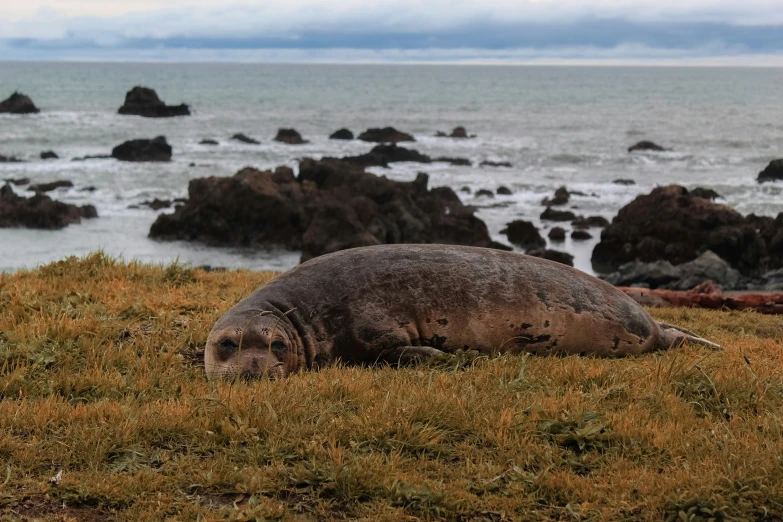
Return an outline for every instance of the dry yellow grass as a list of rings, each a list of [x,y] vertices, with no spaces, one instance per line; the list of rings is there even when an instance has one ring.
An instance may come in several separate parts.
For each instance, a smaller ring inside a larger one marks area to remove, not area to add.
[[[693,330],[726,347],[721,353],[690,345],[662,353],[627,359],[501,357],[493,359],[456,358],[449,363],[400,369],[336,367],[275,381],[207,383],[196,355],[216,317],[272,276],[253,272],[208,273],[179,266],[153,267],[116,261],[98,254],[0,277],[0,519],[83,520],[413,520],[727,520],[778,520],[783,513],[783,366],[781,318],[750,313],[674,309],[651,312],[658,318]],[[59,485],[49,482],[61,470]]]

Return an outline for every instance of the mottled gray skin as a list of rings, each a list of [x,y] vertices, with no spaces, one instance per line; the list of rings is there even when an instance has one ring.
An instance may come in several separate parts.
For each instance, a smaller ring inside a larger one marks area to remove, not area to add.
[[[353,363],[389,362],[404,363],[463,348],[489,354],[503,352],[544,355],[567,354],[619,357],[665,349],[686,339],[715,347],[687,331],[654,321],[635,301],[606,282],[556,262],[493,249],[443,245],[384,245],[347,250],[315,258],[279,276],[233,307],[218,320],[208,338],[205,355],[206,371],[209,379],[263,376],[284,376],[292,372],[318,368],[338,360]]]

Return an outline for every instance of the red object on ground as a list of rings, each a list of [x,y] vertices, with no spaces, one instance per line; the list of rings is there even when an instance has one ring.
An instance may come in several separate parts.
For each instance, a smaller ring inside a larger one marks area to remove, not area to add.
[[[751,309],[764,314],[783,314],[783,293],[722,293],[719,288],[711,281],[707,281],[689,291],[653,290],[643,288],[625,287],[617,287],[642,305],[654,307],[693,307],[711,309],[719,309],[740,310]]]

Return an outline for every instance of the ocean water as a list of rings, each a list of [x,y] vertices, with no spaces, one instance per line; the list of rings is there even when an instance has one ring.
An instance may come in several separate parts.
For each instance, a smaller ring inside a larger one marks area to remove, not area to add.
[[[459,193],[464,202],[475,206],[495,239],[506,242],[500,231],[512,219],[533,220],[545,233],[556,224],[540,222],[541,200],[563,185],[588,195],[572,197],[569,207],[577,214],[613,217],[623,205],[658,185],[675,183],[713,188],[740,212],[774,216],[783,210],[783,184],[757,184],[754,179],[770,160],[783,156],[783,69],[733,68],[533,67],[501,66],[22,63],[0,63],[0,99],[17,90],[31,96],[42,112],[32,116],[0,115],[0,154],[17,156],[26,162],[0,164],[0,179],[28,177],[35,183],[68,178],[76,187],[50,193],[51,197],[72,203],[96,205],[100,217],[57,231],[0,228],[0,271],[10,271],[100,249],[113,255],[155,263],[182,262],[220,266],[283,270],[298,263],[297,252],[218,248],[183,242],[157,242],[146,237],[159,211],[128,208],[148,199],[185,197],[190,178],[231,175],[246,165],[266,169],[281,165],[296,167],[299,158],[366,153],[374,144],[327,140],[330,133],[343,126],[357,132],[389,125],[416,135],[417,144],[403,144],[430,155],[512,162],[513,168],[488,168],[396,163],[389,169],[370,169],[396,180],[412,180],[420,170],[430,173],[431,186],[470,187],[473,191],[507,185],[515,194],[487,199]],[[125,163],[110,159],[75,162],[71,158],[106,153],[124,140],[165,135],[174,150],[172,163]],[[152,86],[167,104],[191,103],[193,117],[150,119],[115,114],[133,85]],[[601,233],[593,228],[594,240],[551,244],[576,256],[575,266],[590,273],[589,256]],[[279,127],[295,127],[310,143],[293,147],[271,141]],[[661,153],[627,153],[627,147],[646,138],[673,150]],[[478,137],[467,141],[433,137],[437,130],[448,131],[461,124]],[[262,141],[260,145],[247,145],[227,139],[238,131]],[[44,161],[37,158],[43,150],[54,150],[62,159]],[[634,179],[637,185],[624,186],[611,183],[616,178]],[[218,147],[197,144],[203,138],[218,139]]]

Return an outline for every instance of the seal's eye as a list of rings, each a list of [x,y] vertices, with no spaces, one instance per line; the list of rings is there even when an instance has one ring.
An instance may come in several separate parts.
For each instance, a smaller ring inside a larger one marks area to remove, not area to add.
[[[277,352],[281,352],[285,350],[286,346],[284,342],[282,341],[274,341],[271,345],[271,347],[272,351]]]
[[[233,349],[238,348],[238,347],[237,343],[230,339],[223,339],[218,342],[219,346],[224,349],[229,350]]]

